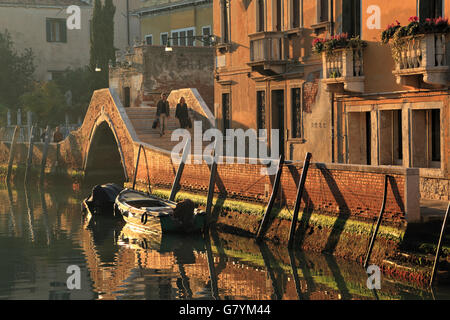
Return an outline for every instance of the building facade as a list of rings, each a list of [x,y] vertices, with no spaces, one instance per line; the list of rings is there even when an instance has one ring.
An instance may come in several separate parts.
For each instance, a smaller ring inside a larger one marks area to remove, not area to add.
[[[450,16],[448,1],[422,0],[393,1],[383,0],[372,1],[364,0],[245,0],[241,1],[217,0],[214,4],[214,34],[220,39],[216,49],[215,84],[215,114],[218,127],[224,130],[228,128],[279,129],[281,150],[289,160],[303,160],[306,152],[312,152],[314,161],[370,165],[384,165],[420,168],[421,194],[422,198],[450,200],[450,192],[450,115],[448,95],[449,76],[448,35],[434,32],[408,41],[395,63],[391,44],[382,43],[381,36],[387,25],[400,23],[404,27],[416,16],[421,20]],[[364,40],[366,45],[348,50],[335,50],[330,54],[313,52],[312,45],[315,38],[329,39],[343,34]]]
[[[141,39],[148,45],[167,45],[168,43],[173,46],[209,46],[209,42],[203,42],[198,39],[199,36],[208,36],[212,34],[212,0],[180,0],[176,1],[160,0],[143,0],[138,9],[133,10],[133,15],[139,18]]]
[[[30,47],[34,52],[36,68],[35,75],[36,80],[50,80],[68,68],[76,68],[85,66],[89,64],[91,23],[93,8],[93,0],[0,0],[0,32],[8,31],[18,52]],[[115,27],[115,47],[122,50],[133,43],[133,39],[138,36],[138,26],[137,19],[127,14],[139,0],[114,0],[116,11],[114,19]],[[73,14],[66,11],[71,4],[80,7],[80,28],[72,29],[67,29],[66,20]]]

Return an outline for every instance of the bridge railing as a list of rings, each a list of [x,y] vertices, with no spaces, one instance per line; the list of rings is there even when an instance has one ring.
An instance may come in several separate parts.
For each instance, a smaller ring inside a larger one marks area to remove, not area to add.
[[[0,127],[0,142],[11,142],[15,128],[14,124],[10,126]],[[27,125],[23,126],[19,126],[19,134],[17,142],[21,143],[25,142],[29,142],[31,127]],[[68,136],[71,131],[77,130],[80,126],[80,124],[69,124],[67,125],[60,125],[59,127],[64,139]],[[37,128],[34,139],[35,142],[43,142],[42,134],[43,134],[46,128]],[[54,129],[51,129],[50,132],[51,137],[53,137]],[[52,138],[49,142],[53,142]]]

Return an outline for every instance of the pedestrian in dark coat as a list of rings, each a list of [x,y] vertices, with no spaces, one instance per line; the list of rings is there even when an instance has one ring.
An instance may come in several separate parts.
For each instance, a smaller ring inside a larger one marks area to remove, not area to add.
[[[181,128],[185,128],[188,127],[189,117],[187,104],[186,103],[184,97],[181,97],[176,107],[176,115],[175,113],[176,118],[178,118],[180,125]]]
[[[156,115],[159,119],[160,131],[160,136],[164,135],[167,124],[167,119],[170,115],[169,104],[167,100],[167,96],[164,92],[162,95],[161,93],[161,99],[157,104],[157,110]]]

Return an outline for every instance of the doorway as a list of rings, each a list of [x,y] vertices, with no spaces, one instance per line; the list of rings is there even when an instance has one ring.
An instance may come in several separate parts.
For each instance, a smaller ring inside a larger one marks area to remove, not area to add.
[[[285,153],[284,152],[284,103],[284,90],[273,90],[272,93],[272,129],[279,129],[279,147],[280,155]]]
[[[124,101],[123,103],[125,108],[129,108],[131,104],[131,98],[130,91],[130,87],[124,87]]]

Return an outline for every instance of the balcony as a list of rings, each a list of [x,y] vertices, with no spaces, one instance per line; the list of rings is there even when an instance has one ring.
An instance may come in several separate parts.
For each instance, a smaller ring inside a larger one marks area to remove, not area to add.
[[[398,49],[397,59],[395,69],[393,72],[396,78],[398,84],[420,87],[420,80],[435,87],[447,87],[449,84],[449,62],[446,54],[447,36],[441,33],[430,33],[412,37],[405,38],[405,42],[403,46]]]
[[[250,62],[246,64],[252,67],[252,71],[256,71],[263,75],[269,76],[284,73],[287,62],[287,39],[283,32],[261,32],[249,35],[250,41]]]
[[[342,48],[340,49],[335,49],[330,55],[324,52],[322,53],[323,67],[323,81],[327,86],[327,91],[338,93],[352,92],[359,93],[363,93],[364,89],[363,60],[363,48]]]

